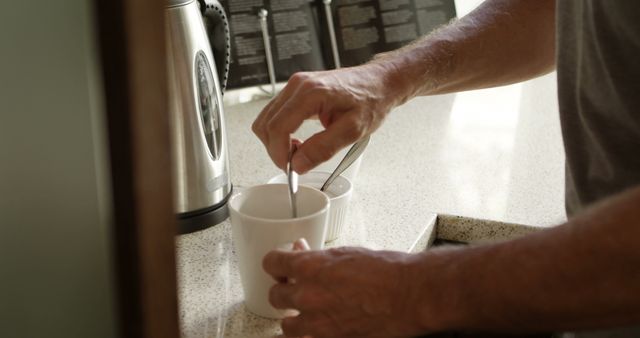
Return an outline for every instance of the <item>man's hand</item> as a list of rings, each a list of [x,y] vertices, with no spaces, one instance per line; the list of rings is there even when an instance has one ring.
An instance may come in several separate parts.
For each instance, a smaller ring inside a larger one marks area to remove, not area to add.
[[[406,337],[422,333],[418,321],[418,311],[412,306],[414,289],[409,284],[414,279],[410,274],[409,263],[411,255],[393,251],[374,251],[358,248],[340,248],[321,251],[299,251],[295,252],[273,251],[266,255],[263,262],[263,268],[279,282],[270,290],[270,302],[274,307],[283,309],[292,308],[301,312],[298,316],[282,319],[282,330],[287,337],[310,336],[315,338],[332,337]]]
[[[283,170],[286,166],[290,140],[290,135],[296,131],[305,119],[318,117],[325,129],[304,141],[294,155],[293,166],[298,173],[304,173],[321,163],[328,160],[341,149],[371,133],[379,127],[386,115],[399,99],[399,95],[394,95],[393,83],[388,83],[387,70],[381,64],[369,64],[361,66],[332,71],[297,73],[292,76],[282,91],[263,110],[254,122],[252,128],[254,132],[262,141],[275,164]]]
[[[253,130],[263,143],[275,164],[283,170],[286,165],[291,136],[306,119],[318,116],[326,129],[304,141],[294,156],[292,165],[300,175],[329,159],[342,148],[375,131],[391,109],[417,95],[430,95],[497,86],[522,81],[552,71],[555,65],[555,0],[524,1],[492,0],[485,2],[472,13],[450,25],[395,51],[378,55],[370,62],[360,66],[329,71],[297,73],[292,76],[282,92],[265,107],[253,124]]]

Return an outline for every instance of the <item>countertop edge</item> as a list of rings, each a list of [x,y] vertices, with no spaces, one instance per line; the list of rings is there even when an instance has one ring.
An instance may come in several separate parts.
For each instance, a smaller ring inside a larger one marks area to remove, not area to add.
[[[543,230],[548,229],[548,227],[541,227],[522,224],[504,222],[498,221],[446,214],[437,214],[435,237],[439,239],[468,243],[485,243],[511,239],[523,236]]]
[[[437,229],[437,222],[438,216],[437,214],[433,214],[425,227],[421,232],[406,252],[415,253],[423,251],[431,246],[436,237]]]

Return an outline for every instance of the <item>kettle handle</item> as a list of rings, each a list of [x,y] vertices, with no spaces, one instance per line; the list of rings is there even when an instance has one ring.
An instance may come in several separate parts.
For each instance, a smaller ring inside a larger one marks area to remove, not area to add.
[[[231,52],[229,22],[222,5],[216,0],[198,0],[203,16],[205,27],[211,46],[216,65],[216,69],[221,87],[221,91],[223,94],[227,84],[230,65],[230,56]]]

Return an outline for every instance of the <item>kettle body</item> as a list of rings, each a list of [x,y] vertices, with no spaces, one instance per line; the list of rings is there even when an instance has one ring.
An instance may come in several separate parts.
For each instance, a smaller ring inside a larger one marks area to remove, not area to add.
[[[219,5],[216,1],[198,3],[194,0],[169,0],[166,10],[166,21],[169,119],[171,133],[174,203],[174,207],[178,220],[178,233],[187,233],[203,229],[224,221],[228,216],[227,201],[232,191],[232,186],[229,175],[229,159],[222,96],[223,87],[228,69],[229,44],[227,22],[223,22],[226,50],[217,58],[224,58],[222,73],[224,78],[220,79],[203,16],[202,6]],[[221,8],[213,8],[218,13],[217,19],[226,19]]]

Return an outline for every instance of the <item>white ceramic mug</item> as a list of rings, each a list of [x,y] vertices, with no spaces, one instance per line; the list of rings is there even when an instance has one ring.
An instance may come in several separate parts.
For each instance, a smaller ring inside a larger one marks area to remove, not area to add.
[[[353,193],[353,189],[351,181],[345,177],[339,175],[324,193],[330,198],[330,208],[326,234],[325,238],[325,242],[333,241],[338,238],[344,227],[346,220],[346,216],[349,204]],[[319,189],[330,176],[331,172],[319,171],[314,170],[298,177],[300,185],[307,185]],[[287,178],[286,174],[280,174],[270,179],[267,183],[287,183]]]
[[[288,193],[288,186],[284,184],[265,184],[244,189],[232,196],[229,202],[229,207],[232,226],[232,234],[247,308],[257,315],[269,318],[283,318],[286,312],[272,307],[267,299],[270,287],[275,284],[274,279],[263,270],[262,263],[264,256],[273,249],[280,249],[291,250],[293,242],[301,238],[305,238],[312,250],[323,249],[329,205],[329,198],[323,193],[310,187],[300,186],[296,196],[298,217],[292,219]]]

